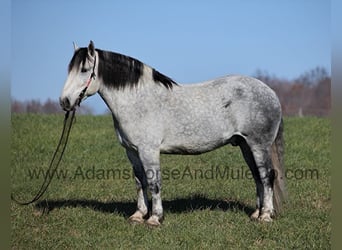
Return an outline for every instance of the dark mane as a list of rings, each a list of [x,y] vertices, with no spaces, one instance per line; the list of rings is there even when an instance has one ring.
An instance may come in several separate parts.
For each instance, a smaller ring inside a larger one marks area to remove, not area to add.
[[[101,49],[96,49],[99,58],[98,71],[98,77],[102,77],[103,81],[106,86],[118,89],[122,89],[126,87],[135,87],[139,82],[140,77],[142,77],[143,73],[144,64],[140,61],[131,57],[123,55],[118,53],[100,50]],[[88,55],[87,52],[87,48],[81,48],[76,51],[69,65],[69,72],[75,67],[79,67],[80,63],[82,66],[85,62]],[[177,85],[177,83],[170,78],[162,74],[156,70],[152,68],[152,74],[151,79],[161,84],[168,89],[172,89],[173,85]]]
[[[164,75],[157,71],[158,70],[153,69],[153,74],[152,72],[153,78],[154,81],[162,83],[166,88],[171,89],[173,88],[173,85],[178,85],[175,81],[168,77]]]
[[[97,50],[99,58],[98,72],[99,76],[103,79],[104,84],[110,87],[121,89],[127,86],[135,86],[138,84],[139,80],[143,73],[143,63],[131,57],[112,52]]]

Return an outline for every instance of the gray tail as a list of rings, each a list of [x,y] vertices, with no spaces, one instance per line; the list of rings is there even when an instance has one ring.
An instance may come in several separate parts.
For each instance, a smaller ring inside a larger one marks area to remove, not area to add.
[[[284,161],[283,157],[284,153],[284,149],[283,126],[283,119],[281,119],[276,138],[272,145],[272,160],[273,168],[275,172],[275,177],[273,191],[274,189],[273,201],[275,208],[277,214],[281,213],[283,209],[283,203],[287,198],[288,194],[287,196],[286,186]]]

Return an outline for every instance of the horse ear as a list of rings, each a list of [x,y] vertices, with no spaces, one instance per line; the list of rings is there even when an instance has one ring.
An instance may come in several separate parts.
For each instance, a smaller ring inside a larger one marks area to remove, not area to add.
[[[90,41],[89,45],[88,46],[88,54],[93,57],[94,57],[95,53],[95,49],[93,41]]]
[[[77,51],[79,48],[75,42],[73,42],[74,51]]]

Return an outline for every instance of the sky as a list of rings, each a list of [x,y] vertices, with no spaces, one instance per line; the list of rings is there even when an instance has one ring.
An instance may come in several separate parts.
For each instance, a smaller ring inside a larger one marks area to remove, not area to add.
[[[180,83],[195,83],[230,74],[254,75],[258,69],[281,78],[294,79],[305,72],[319,66],[331,73],[330,0],[281,0],[277,1],[267,0],[221,0],[215,0],[133,1],[117,0],[113,1],[63,0],[56,1],[48,0],[12,0],[11,98],[23,101],[35,99],[45,102],[48,98],[58,101],[67,76],[67,67],[73,54],[72,42],[76,42],[79,47],[86,47],[92,39],[96,48],[113,51],[133,57],[151,66]],[[98,114],[104,113],[108,108],[97,94],[83,102]]]

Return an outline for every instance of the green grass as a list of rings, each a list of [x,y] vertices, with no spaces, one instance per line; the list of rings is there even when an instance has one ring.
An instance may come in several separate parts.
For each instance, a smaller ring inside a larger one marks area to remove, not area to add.
[[[145,249],[168,249],[172,248],[185,249],[227,249],[331,249],[331,184],[331,162],[330,147],[331,127],[330,120],[317,118],[285,118],[285,132],[286,148],[285,161],[288,174],[287,182],[289,197],[284,213],[270,224],[253,222],[248,217],[255,204],[255,188],[238,148],[228,146],[206,154],[195,156],[180,156],[162,155],[161,162],[164,177],[162,194],[165,213],[165,220],[160,228],[151,229],[143,225],[131,225],[126,221],[130,214],[134,212],[136,194],[134,180],[131,176],[132,172],[124,151],[117,141],[110,116],[77,116],[76,122],[73,126],[66,151],[60,166],[60,177],[54,178],[43,200],[34,205],[21,206],[11,202],[12,242],[13,249],[94,249],[134,248]],[[62,129],[63,115],[12,115],[11,170],[12,192],[19,198],[27,200],[33,196],[40,186],[43,180],[42,176],[34,178],[33,171],[46,170],[56,146]],[[225,177],[215,176],[216,167],[222,172],[227,171]]]

